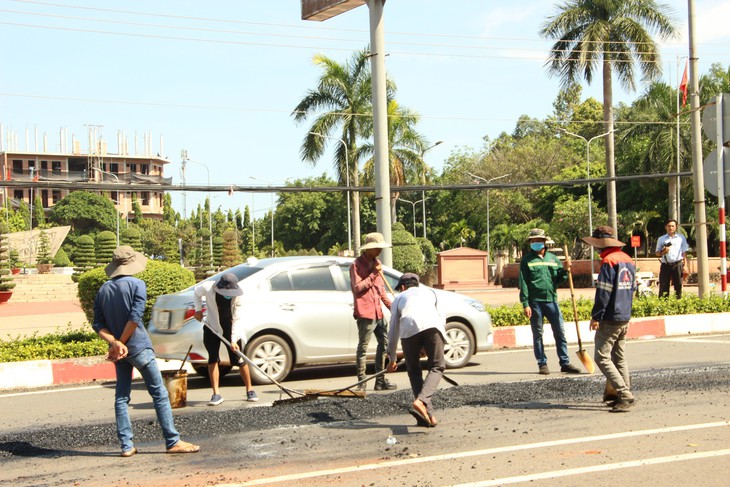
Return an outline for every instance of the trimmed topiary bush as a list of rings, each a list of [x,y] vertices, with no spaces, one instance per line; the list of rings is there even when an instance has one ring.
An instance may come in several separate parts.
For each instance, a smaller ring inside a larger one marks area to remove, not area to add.
[[[96,257],[94,239],[88,235],[81,235],[76,242],[76,251],[74,254],[74,260],[75,262],[74,273],[71,278],[74,282],[78,282],[78,279],[81,274],[96,267]]]
[[[135,250],[139,252],[143,252],[143,246],[141,240],[141,234],[138,229],[129,227],[123,230],[120,235],[120,245],[129,245]]]
[[[424,257],[419,244],[415,237],[405,229],[406,228],[400,223],[393,224],[392,233],[393,255],[393,267],[398,270],[405,273],[410,272],[418,274],[419,276],[423,275],[425,270]]]
[[[104,266],[111,261],[113,253],[117,246],[116,243],[116,234],[110,231],[101,231],[96,238],[96,262],[97,266]]]
[[[0,291],[11,291],[15,286],[14,280],[11,273],[11,269],[9,252],[10,252],[8,244],[9,239],[7,235],[7,226],[3,224],[0,228]]]
[[[71,266],[71,262],[68,256],[65,251],[60,247],[53,259],[54,265],[58,267],[67,267]]]
[[[146,269],[135,276],[145,282],[147,286],[147,304],[145,309],[144,320],[146,325],[150,318],[151,308],[158,296],[176,292],[194,285],[196,281],[193,273],[177,264],[155,261],[150,259],[147,263]],[[95,296],[102,284],[108,280],[103,268],[97,268],[81,274],[78,281],[78,293],[81,305],[89,323],[93,323],[93,308]]]

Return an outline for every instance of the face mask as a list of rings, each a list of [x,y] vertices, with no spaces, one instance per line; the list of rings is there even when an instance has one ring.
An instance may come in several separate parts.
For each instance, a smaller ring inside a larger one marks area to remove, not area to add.
[[[230,300],[232,299],[232,296],[223,296],[225,299]]]
[[[546,245],[542,242],[534,242],[530,244],[531,249],[534,251],[538,252],[544,248],[545,246]]]

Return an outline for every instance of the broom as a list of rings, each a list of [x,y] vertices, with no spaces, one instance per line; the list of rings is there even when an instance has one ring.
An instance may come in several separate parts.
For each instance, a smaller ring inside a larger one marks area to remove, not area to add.
[[[587,353],[583,348],[580,333],[578,315],[572,275],[572,272],[569,266],[568,273],[568,278],[571,296],[572,305],[574,318],[576,326],[578,345],[579,348],[576,353],[577,353],[579,359],[589,374],[593,374],[595,370],[595,364]],[[567,259],[569,257],[567,244],[564,248],[564,253]]]

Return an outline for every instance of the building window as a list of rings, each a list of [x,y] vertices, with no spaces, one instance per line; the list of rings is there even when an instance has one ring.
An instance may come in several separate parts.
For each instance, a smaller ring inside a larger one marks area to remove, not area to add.
[[[49,191],[45,189],[41,191],[41,195],[42,203],[43,208],[47,208],[50,206],[49,203]]]
[[[144,206],[148,206],[150,203],[150,192],[141,192],[141,200],[142,200],[141,204]]]
[[[141,167],[141,174],[149,175],[149,164],[142,164]]]
[[[120,202],[118,198],[118,193],[117,191],[114,191],[110,192],[110,197],[112,201],[116,204],[120,204]]]
[[[62,169],[62,165],[61,161],[52,161],[52,171],[55,172],[60,172]]]
[[[109,170],[109,172],[116,173],[118,173],[119,169],[118,167],[118,163],[110,163],[108,164]]]
[[[137,164],[128,164],[129,172],[134,173],[138,172],[137,171]]]
[[[15,189],[14,192],[14,198],[20,201],[20,200],[24,200],[25,195],[24,194],[24,190],[20,189]]]
[[[41,169],[43,170],[47,170],[48,168],[48,161],[41,161]]]
[[[52,192],[52,196],[53,204],[55,204],[62,199],[61,192],[61,190],[53,190]]]

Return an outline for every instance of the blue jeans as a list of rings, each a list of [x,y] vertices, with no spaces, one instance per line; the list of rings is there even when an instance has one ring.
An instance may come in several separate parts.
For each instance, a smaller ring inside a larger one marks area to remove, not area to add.
[[[538,366],[547,365],[547,358],[544,351],[543,338],[543,318],[547,319],[551,325],[557,349],[560,365],[562,366],[570,363],[566,338],[564,332],[562,315],[559,307],[556,302],[530,302],[529,304],[532,311],[530,322],[533,336],[533,347]]]
[[[148,391],[152,398],[158,421],[161,427],[167,448],[171,448],[180,440],[180,436],[174,426],[173,418],[167,390],[164,385],[162,377],[156,362],[154,353],[152,349],[146,349],[133,357],[129,356],[115,363],[116,370],[115,411],[117,433],[121,443],[122,451],[130,451],[133,447],[133,434],[128,411],[128,404],[130,400],[133,368],[137,369],[142,376]]]

